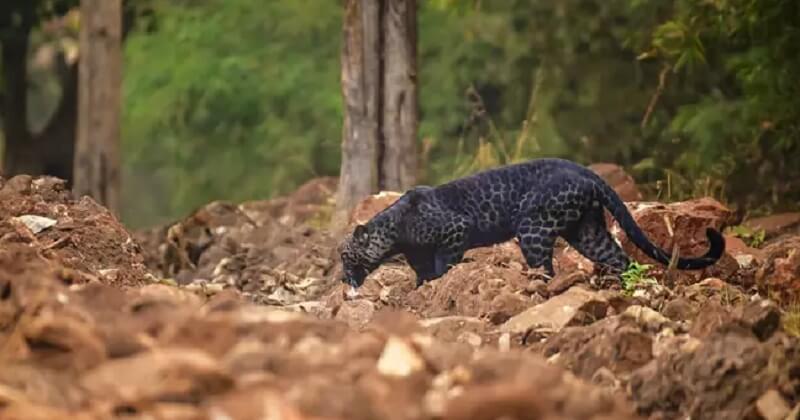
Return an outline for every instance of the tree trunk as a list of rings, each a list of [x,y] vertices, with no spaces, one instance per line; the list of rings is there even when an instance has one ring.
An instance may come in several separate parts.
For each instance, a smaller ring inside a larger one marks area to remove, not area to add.
[[[342,158],[337,196],[337,207],[332,220],[334,227],[342,227],[347,223],[348,213],[359,200],[375,191],[379,187],[378,161],[380,102],[380,7],[378,2],[373,0],[346,0],[343,30],[343,42],[341,58],[341,81],[345,112],[342,145]]]
[[[40,149],[40,157],[43,163],[42,174],[53,176],[66,180],[68,186],[72,187],[74,180],[74,155],[77,128],[78,76],[78,63],[68,63],[66,58],[62,55],[58,58],[57,71],[62,89],[61,97],[55,112],[43,130],[38,134],[34,136],[34,142]]]
[[[403,191],[415,184],[417,169],[417,122],[418,118],[416,68],[416,0],[346,0],[343,29],[342,68],[342,90],[345,108],[342,148],[342,160],[336,209],[332,222],[333,229],[345,227],[349,213],[359,200],[382,189]]]
[[[114,212],[118,212],[120,184],[120,144],[121,94],[122,66],[121,43],[122,15],[121,0],[81,0],[80,52],[77,139],[75,150],[75,167],[74,192],[79,195],[88,195]]]
[[[4,37],[0,45],[2,52],[1,67],[5,90],[3,96],[2,111],[5,143],[2,172],[6,176],[11,176],[19,174],[39,174],[42,170],[42,163],[37,154],[37,148],[28,128],[27,95],[27,53],[32,26],[30,22],[23,22],[19,27],[9,30],[10,34]]]
[[[387,0],[383,20],[385,38],[384,39],[383,125],[382,188],[387,190],[404,191],[413,186],[416,181],[417,167],[417,138],[418,109],[417,96],[416,55],[417,30],[416,25],[416,0]]]

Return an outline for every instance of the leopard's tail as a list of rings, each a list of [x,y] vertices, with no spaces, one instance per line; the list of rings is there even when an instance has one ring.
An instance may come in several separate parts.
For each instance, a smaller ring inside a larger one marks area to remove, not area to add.
[[[616,192],[597,175],[599,192],[599,197],[604,207],[609,210],[629,239],[649,257],[665,265],[669,264],[672,258],[671,254],[652,243],[637,224],[626,206]],[[695,270],[707,267],[717,262],[725,251],[725,242],[721,233],[714,229],[708,228],[706,233],[710,246],[705,255],[693,258],[687,258],[679,257],[676,268],[684,270]]]

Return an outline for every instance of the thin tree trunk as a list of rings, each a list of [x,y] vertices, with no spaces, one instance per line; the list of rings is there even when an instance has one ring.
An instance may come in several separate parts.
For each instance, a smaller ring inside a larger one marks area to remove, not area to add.
[[[79,195],[88,195],[114,212],[118,212],[120,185],[120,145],[121,91],[122,69],[121,42],[122,17],[121,0],[81,0],[81,14],[79,80],[77,139],[75,151],[75,169],[74,192]]]
[[[43,130],[34,136],[35,143],[40,147],[40,152],[43,163],[42,173],[66,180],[69,186],[73,186],[74,176],[74,153],[77,130],[78,82],[78,63],[68,63],[66,58],[62,55],[58,58],[57,71],[62,89],[61,97],[55,112]]]
[[[382,189],[404,191],[416,183],[417,167],[417,124],[418,119],[416,61],[417,26],[416,21],[416,0],[347,0],[345,7],[342,56],[342,90],[344,98],[345,112],[342,147],[342,160],[336,209],[332,222],[333,229],[344,227],[349,213],[359,200]]]
[[[404,191],[413,186],[416,181],[418,155],[417,150],[417,130],[418,116],[416,62],[416,0],[387,0],[383,17],[384,35],[383,111],[382,126],[383,135],[382,178],[382,188],[397,191]]]
[[[360,199],[376,191],[379,185],[378,162],[379,150],[380,118],[380,4],[374,0],[346,0],[343,27],[343,42],[341,58],[341,81],[345,112],[342,147],[342,159],[337,197],[337,206],[332,222],[333,228],[341,228],[346,224],[349,212]]]
[[[42,172],[42,164],[36,153],[36,146],[27,125],[28,116],[27,95],[27,53],[32,25],[28,22],[24,22],[3,38],[0,47],[2,51],[1,67],[5,91],[3,95],[3,128],[5,143],[2,172],[6,177],[21,174],[37,174]]]

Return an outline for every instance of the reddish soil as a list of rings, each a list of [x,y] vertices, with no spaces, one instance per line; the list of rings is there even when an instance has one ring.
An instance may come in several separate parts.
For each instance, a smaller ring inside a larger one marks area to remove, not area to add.
[[[558,249],[557,278],[547,281],[540,271],[527,268],[514,242],[470,251],[465,261],[440,278],[415,290],[413,273],[400,258],[377,269],[355,297],[346,297],[336,256],[337,240],[318,223],[329,212],[334,183],[329,178],[311,181],[290,197],[240,204],[213,202],[174,224],[130,235],[109,212],[88,199],[75,200],[56,179],[20,177],[0,182],[0,395],[1,419],[473,419],[642,419],[793,418],[800,410],[800,342],[783,328],[790,314],[764,290],[779,290],[788,297],[797,290],[796,235],[778,233],[757,251],[742,245],[728,256],[735,264],[669,285],[662,269],[654,271],[655,283],[640,282],[626,292],[618,282],[599,277],[568,247]],[[707,225],[724,226],[713,203],[701,201],[660,207],[641,216],[646,229],[661,241],[671,241],[661,231],[665,214],[673,218],[675,232],[688,228],[686,251],[704,248],[695,235]],[[392,202],[385,195],[364,203],[351,220],[357,223]],[[35,234],[18,216],[40,215],[56,222]],[[697,205],[709,210],[692,214]]]
[[[97,280],[125,287],[142,285],[147,282],[149,274],[145,266],[140,246],[110,212],[89,198],[74,199],[66,188],[64,182],[55,178],[45,177],[35,179],[22,175],[6,180],[0,179],[0,247],[15,244],[24,244],[37,250],[42,257],[57,262],[70,271],[76,282]],[[54,225],[36,234],[27,228],[17,217],[31,215],[44,217],[55,221]]]

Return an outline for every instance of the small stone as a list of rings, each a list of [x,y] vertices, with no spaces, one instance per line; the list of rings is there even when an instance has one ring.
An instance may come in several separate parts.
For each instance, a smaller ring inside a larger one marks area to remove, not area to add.
[[[705,339],[714,332],[726,325],[730,325],[735,322],[735,318],[727,308],[716,302],[708,302],[698,314],[692,322],[690,330],[690,334],[695,337],[701,339]]]
[[[666,328],[656,335],[653,345],[653,357],[657,358],[663,355],[673,353],[676,349],[683,353],[692,353],[702,344],[701,340],[693,337],[688,334],[675,335],[674,331],[668,328]]]
[[[533,280],[530,284],[526,286],[525,290],[529,293],[534,294],[534,293],[539,295],[545,297],[549,296],[548,288],[546,283],[542,280]]]
[[[406,377],[422,370],[425,364],[424,361],[408,342],[394,336],[390,336],[386,342],[382,353],[377,364],[377,368],[380,373],[387,376],[393,376]]]
[[[480,333],[484,332],[490,327],[485,321],[476,317],[456,316],[446,316],[442,317],[430,318],[418,321],[419,325],[423,327],[430,335],[438,339],[446,341],[458,341],[463,338],[458,334],[468,332],[480,337]]]
[[[24,215],[13,218],[24,224],[33,234],[37,234],[55,225],[57,221],[53,219],[45,217],[34,215]]]
[[[205,290],[207,294],[215,294],[220,292],[224,290],[225,286],[224,284],[214,283],[209,283],[205,285]]]
[[[612,371],[606,367],[601,367],[592,375],[591,380],[592,383],[600,386],[609,388],[616,389],[620,387],[620,382]]]
[[[463,332],[457,337],[457,341],[460,342],[466,343],[470,345],[475,348],[479,348],[483,342],[482,338],[478,334],[468,331]]]
[[[348,300],[343,302],[335,316],[335,319],[346,322],[351,327],[357,329],[363,328],[374,317],[376,309],[375,304],[368,300],[364,299],[359,299],[355,300]]]
[[[636,305],[632,305],[625,310],[622,315],[634,318],[639,324],[644,326],[651,331],[659,331],[666,325],[670,324],[670,320],[658,312],[648,307]]]
[[[498,347],[499,351],[504,352],[506,352],[510,350],[511,346],[511,335],[508,333],[504,333],[499,336],[498,341]]]
[[[787,403],[785,399],[781,396],[779,392],[773,389],[770,389],[763,394],[756,402],[756,408],[758,412],[764,420],[783,420],[788,418],[791,408]]]
[[[753,255],[747,254],[739,254],[734,257],[741,268],[747,268],[754,264],[755,258]]]
[[[580,271],[575,271],[564,274],[558,274],[545,286],[550,296],[560,294],[576,284],[581,283],[587,283],[589,278],[588,273],[578,270]]]
[[[693,319],[697,311],[690,302],[683,298],[680,297],[668,302],[663,309],[663,314],[674,321],[687,321]]]
[[[590,323],[598,319],[605,317],[608,306],[608,301],[598,294],[578,286],[574,286],[565,292],[514,316],[500,327],[500,332],[519,333],[542,328],[554,331],[558,331],[569,325]]]
[[[780,310],[776,304],[770,300],[764,299],[762,300],[748,302],[741,310],[741,317],[752,329],[754,334],[762,341],[768,340],[779,327],[781,322],[781,317]]]

